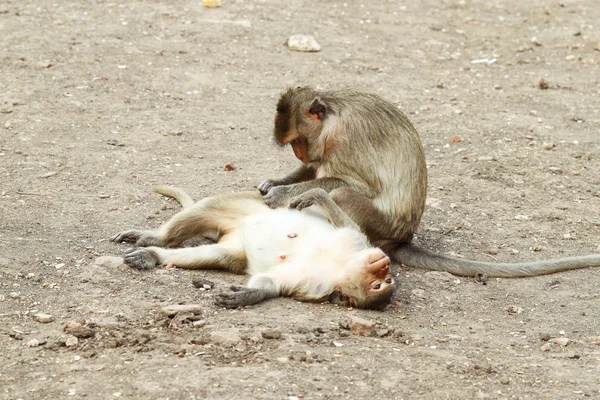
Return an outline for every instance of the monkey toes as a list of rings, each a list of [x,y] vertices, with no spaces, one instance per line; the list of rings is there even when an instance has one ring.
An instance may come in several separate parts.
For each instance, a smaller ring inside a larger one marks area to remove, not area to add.
[[[139,269],[147,269],[154,268],[158,263],[158,258],[151,250],[145,249],[131,249],[126,252],[124,259],[126,264],[132,267]]]

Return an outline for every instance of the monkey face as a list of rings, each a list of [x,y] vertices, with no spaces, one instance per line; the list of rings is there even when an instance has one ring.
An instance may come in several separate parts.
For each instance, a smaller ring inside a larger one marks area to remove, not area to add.
[[[395,291],[395,283],[390,274],[390,260],[380,248],[370,248],[360,252],[359,257],[355,258],[349,268],[351,272],[347,277],[344,283],[337,288],[329,297],[329,301],[344,306],[351,306],[359,308],[372,309],[381,309],[388,304]]]
[[[290,144],[296,157],[305,164],[320,161],[323,156],[324,149],[317,144],[323,127],[323,121],[330,111],[324,102],[320,100],[315,91],[309,88],[299,88],[289,89],[282,94],[277,105],[277,111],[274,122],[274,138],[276,143],[283,146]]]
[[[390,259],[380,248],[369,249],[366,262],[367,263],[364,281],[366,283],[365,292],[375,295],[388,291],[392,288],[394,288],[394,281],[390,274]]]

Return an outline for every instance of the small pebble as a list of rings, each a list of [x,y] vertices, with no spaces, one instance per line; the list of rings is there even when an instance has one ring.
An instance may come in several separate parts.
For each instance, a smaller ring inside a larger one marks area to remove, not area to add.
[[[556,338],[550,339],[550,341],[549,342],[561,345],[562,346],[566,346],[570,343],[570,339],[568,338],[563,337],[561,338]]]
[[[297,34],[290,36],[286,42],[286,44],[290,50],[302,52],[317,52],[321,50],[321,47],[312,36],[308,35]]]
[[[488,253],[491,255],[497,255],[498,253],[498,249],[494,248],[492,248],[488,250]]]
[[[280,339],[282,334],[280,330],[276,329],[264,329],[261,333],[262,337],[266,339]]]
[[[523,312],[523,308],[516,306],[512,305],[504,309],[510,314],[522,314]]]
[[[353,316],[348,319],[348,323],[351,331],[353,335],[364,336],[370,336],[373,334],[375,326],[375,322],[356,316]]]
[[[33,318],[37,321],[41,323],[49,323],[54,321],[54,317],[51,315],[43,313],[38,313],[33,316]]]
[[[168,317],[172,317],[179,313],[190,313],[196,315],[202,314],[202,310],[200,305],[194,304],[184,305],[176,304],[174,305],[166,306],[161,308],[161,312],[164,316]]]
[[[78,342],[78,338],[74,336],[70,336],[67,340],[66,338],[65,345],[67,347],[72,347],[77,346]]]
[[[551,347],[551,343],[549,342],[547,342],[541,346],[540,349],[540,350],[544,352],[548,351]]]
[[[124,264],[124,260],[122,257],[106,256],[102,256],[97,258],[96,258],[93,264],[94,265],[99,267],[110,268],[115,268]]]

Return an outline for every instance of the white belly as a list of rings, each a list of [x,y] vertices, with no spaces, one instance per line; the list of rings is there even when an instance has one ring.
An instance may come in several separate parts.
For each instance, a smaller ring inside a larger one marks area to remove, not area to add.
[[[253,215],[244,219],[241,226],[242,240],[248,261],[248,274],[253,274],[267,271],[275,266],[289,261],[312,251],[318,238],[329,238],[335,230],[322,215],[312,207],[301,211],[290,209],[276,209]]]

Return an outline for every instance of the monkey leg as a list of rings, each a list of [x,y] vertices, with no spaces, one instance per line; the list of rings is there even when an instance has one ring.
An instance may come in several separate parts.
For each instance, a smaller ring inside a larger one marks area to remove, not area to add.
[[[250,214],[267,209],[261,200],[260,192],[243,192],[239,193],[217,196],[204,199],[193,205],[186,208],[175,215],[157,231],[127,230],[116,235],[110,240],[119,243],[123,242],[132,243],[139,247],[155,246],[160,247],[176,247],[186,240],[198,236],[202,236],[217,241],[221,236],[230,232],[236,228],[239,221]]]
[[[210,245],[204,245],[196,247],[172,249],[167,249],[159,247],[150,247],[131,249],[127,251],[124,260],[126,264],[139,269],[149,269],[159,265],[173,265],[180,268],[191,269],[222,269],[237,273],[243,273],[246,267],[246,258],[241,241],[237,236],[229,235],[219,243]]]
[[[333,190],[348,185],[343,181],[336,178],[319,178],[298,183],[286,185],[277,186],[270,188],[269,192],[263,198],[264,202],[272,208],[277,208],[287,206],[292,198],[310,190],[319,188],[324,190],[329,193]]]

